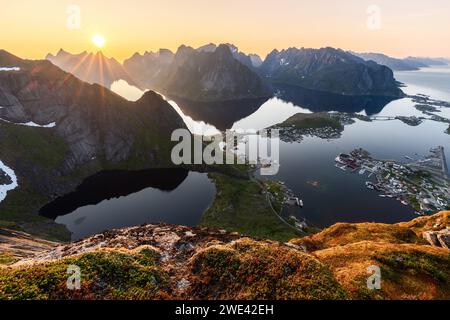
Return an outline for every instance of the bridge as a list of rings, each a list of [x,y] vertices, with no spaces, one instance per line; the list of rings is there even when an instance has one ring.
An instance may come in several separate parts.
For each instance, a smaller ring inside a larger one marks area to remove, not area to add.
[[[369,118],[372,120],[387,121],[392,120],[396,120],[396,117],[392,116],[373,116]]]

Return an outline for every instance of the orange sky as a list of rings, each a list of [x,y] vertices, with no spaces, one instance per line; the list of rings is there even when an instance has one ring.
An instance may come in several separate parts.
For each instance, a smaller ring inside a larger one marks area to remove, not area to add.
[[[91,51],[97,50],[91,43],[92,34],[101,33],[107,40],[104,53],[122,60],[130,56],[136,51],[155,50],[162,47],[174,50],[181,44],[197,46],[210,42],[220,43],[227,42],[233,43],[246,53],[254,52],[264,56],[274,48],[332,46],[350,50],[383,52],[398,57],[413,55],[450,57],[450,0],[251,0],[38,0],[0,0],[0,47],[24,58],[42,58],[49,52],[55,53],[60,47],[72,52]],[[380,29],[371,29],[366,25],[369,18],[368,6],[377,3],[381,14]],[[78,5],[81,11],[79,29],[66,28],[69,17],[67,10],[69,5]]]

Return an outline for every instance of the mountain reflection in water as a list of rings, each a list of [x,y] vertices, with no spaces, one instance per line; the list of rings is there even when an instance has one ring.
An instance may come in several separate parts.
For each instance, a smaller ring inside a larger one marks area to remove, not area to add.
[[[263,129],[260,124],[263,123],[268,127],[284,121],[291,116],[297,113],[304,112],[323,112],[334,111],[352,113],[364,112],[369,116],[376,114],[382,111],[384,107],[395,99],[387,97],[363,96],[347,96],[309,90],[294,86],[278,85],[276,87],[277,96],[270,99],[251,99],[209,103],[205,102],[193,102],[188,100],[177,98],[171,98],[179,107],[185,115],[191,117],[194,121],[207,123],[222,131],[229,129],[254,129],[258,130]],[[245,124],[245,128],[241,128],[237,125],[242,119],[246,119]],[[280,114],[280,101],[286,106]],[[267,109],[273,109],[270,117],[267,117]],[[264,121],[261,121],[261,117],[264,117]]]
[[[268,98],[258,99],[248,99],[227,101],[215,102],[194,102],[189,100],[178,98],[170,98],[175,101],[180,108],[181,108],[184,114],[191,117],[194,121],[203,121],[214,126],[219,130],[223,131],[232,128],[233,124],[238,121],[256,112],[265,102],[269,100]]]
[[[313,112],[323,112],[334,111],[352,113],[357,113],[365,111],[368,116],[376,114],[382,111],[385,106],[396,99],[391,97],[369,96],[349,96],[311,90],[291,85],[275,85],[277,96],[283,100],[308,109]]]
[[[174,169],[153,169],[141,171],[104,171],[89,177],[71,193],[57,199],[43,207],[40,211],[40,215],[53,219],[70,213],[81,207],[89,205],[95,205],[105,200],[127,196],[137,192],[146,188],[153,188],[165,191],[170,191],[174,190],[187,178],[189,171],[179,168]]]

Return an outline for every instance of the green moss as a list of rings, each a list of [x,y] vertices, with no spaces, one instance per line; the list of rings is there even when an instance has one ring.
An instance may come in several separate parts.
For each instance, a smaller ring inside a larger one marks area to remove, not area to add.
[[[62,138],[57,135],[53,129],[45,128],[22,126],[8,123],[0,121],[0,134],[2,138],[0,140],[0,146],[2,161],[6,161],[7,163],[20,161],[25,164],[28,161],[39,165],[44,170],[51,170],[57,167],[61,164],[68,149],[68,145]]]
[[[0,265],[8,265],[13,263],[17,261],[18,260],[11,255],[12,254],[6,253],[0,253]]]
[[[217,173],[210,173],[209,176],[216,185],[217,194],[213,204],[203,215],[200,224],[203,226],[219,228],[259,238],[264,238],[282,241],[287,241],[299,235],[296,231],[285,224],[279,219],[271,209],[264,194],[261,186],[256,181],[236,178]]]
[[[384,265],[382,269],[382,274],[386,277],[392,280],[397,280],[406,274],[414,275],[423,274],[429,276],[443,285],[450,286],[450,269],[442,266],[450,266],[450,254],[444,257],[421,252],[396,252],[394,253],[388,253],[375,256],[375,259]]]
[[[62,138],[57,135],[53,129],[45,128],[21,126],[0,121],[0,159],[16,171],[19,187],[9,192],[5,200],[0,203],[0,220],[7,222],[8,227],[26,231],[53,240],[66,240],[70,237],[68,231],[49,220],[37,215],[37,210],[50,200],[37,189],[36,180],[43,184],[51,177],[55,176],[55,170],[61,165],[68,150],[68,146]]]
[[[136,254],[113,252],[90,253],[74,258],[70,258],[44,264],[39,264],[12,270],[6,269],[0,269],[0,299],[132,299],[153,299],[165,294],[168,290],[168,275],[160,269],[156,261],[142,260],[143,256],[147,257],[151,254],[147,251]],[[79,266],[81,274],[81,290],[67,290],[67,281],[70,275],[66,271],[70,265]]]
[[[252,242],[239,241],[230,248],[211,248],[197,255],[192,264],[192,272],[194,276],[191,289],[194,296],[213,296],[218,294],[217,299],[228,299],[237,296],[241,299],[342,299],[348,298],[347,292],[338,284],[329,270],[312,257],[294,250],[279,247],[273,248],[269,245]]]
[[[70,232],[62,225],[57,224],[52,220],[38,215],[37,212],[40,208],[50,201],[50,199],[36,191],[33,185],[25,178],[18,176],[19,187],[9,192],[5,200],[0,203],[0,226],[7,228],[23,231],[48,240],[65,242],[70,240]]]

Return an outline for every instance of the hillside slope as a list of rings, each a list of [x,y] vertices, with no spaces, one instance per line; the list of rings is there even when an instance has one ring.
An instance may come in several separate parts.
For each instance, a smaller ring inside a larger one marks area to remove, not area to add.
[[[21,259],[16,263],[0,268],[0,299],[207,299],[450,299],[450,249],[429,245],[422,237],[422,232],[444,230],[449,227],[447,211],[431,217],[420,218],[409,223],[393,225],[373,224],[339,224],[309,238],[295,239],[288,243],[243,238],[239,234],[218,230],[165,225],[148,225],[109,231],[75,243],[53,247]],[[77,265],[82,273],[81,290],[73,291],[66,289],[68,265]],[[367,289],[368,266],[377,265],[381,268],[381,290],[371,290]],[[0,254],[5,254],[4,247],[0,246]],[[9,247],[6,253],[14,254]]]
[[[134,170],[171,166],[170,155],[172,147],[171,134],[175,129],[186,128],[184,121],[170,105],[159,95],[150,91],[136,102],[130,102],[101,86],[88,84],[65,72],[47,61],[34,61],[21,59],[5,51],[0,51],[0,65],[15,66],[19,71],[0,72],[0,147],[0,160],[15,172],[19,187],[9,192],[5,200],[0,202],[0,225],[5,221],[15,221],[22,229],[31,230],[29,223],[38,222],[37,210],[52,199],[72,191],[86,177],[101,170],[112,169],[123,169]]]

